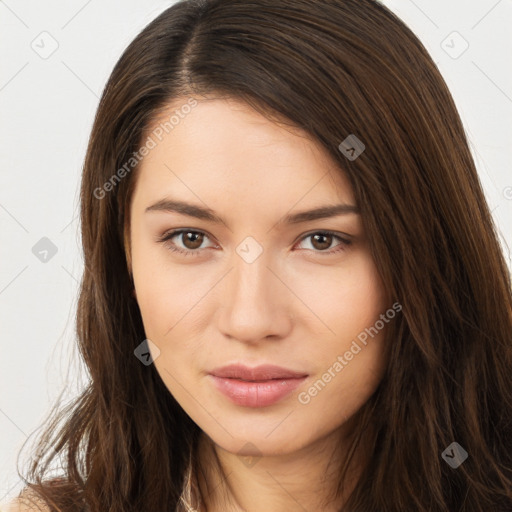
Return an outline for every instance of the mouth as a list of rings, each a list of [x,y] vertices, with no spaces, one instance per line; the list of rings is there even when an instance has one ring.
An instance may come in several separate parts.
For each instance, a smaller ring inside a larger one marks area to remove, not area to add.
[[[237,405],[254,408],[265,407],[276,403],[283,399],[306,380],[309,374],[271,365],[263,365],[253,368],[240,365],[231,365],[212,371],[209,376],[217,390]]]

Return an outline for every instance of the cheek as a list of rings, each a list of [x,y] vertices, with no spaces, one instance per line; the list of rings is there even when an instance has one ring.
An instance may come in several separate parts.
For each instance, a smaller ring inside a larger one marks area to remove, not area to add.
[[[319,327],[318,335],[322,335],[327,342],[326,347],[335,342],[339,350],[340,340],[346,340],[356,336],[366,328],[374,324],[381,314],[386,311],[387,302],[382,281],[378,273],[373,261],[367,252],[362,250],[337,266],[318,266],[313,274],[310,269],[305,268],[298,271],[292,279],[296,293],[308,307],[310,315],[305,309],[306,317],[312,317],[312,321]]]
[[[196,367],[197,363],[201,356],[200,336],[196,336],[189,321],[193,317],[192,313],[186,314],[192,307],[184,296],[181,283],[153,269],[151,273],[147,272],[141,273],[139,287],[137,291],[137,298],[146,336],[158,349],[158,357],[154,357],[154,365],[162,380],[171,394],[181,403],[186,403],[190,398],[184,389],[190,388],[195,377],[191,369]]]
[[[155,360],[155,365],[165,382],[167,373],[161,373],[165,368],[174,375],[186,374],[186,369],[191,367],[201,354],[201,336],[199,330],[202,323],[197,319],[202,315],[205,295],[212,286],[206,274],[204,279],[199,275],[194,265],[171,265],[164,249],[160,246],[154,247],[140,239],[133,247],[132,255],[133,275],[137,301],[140,311],[146,337],[158,347],[159,355]]]
[[[170,318],[175,316],[179,305],[179,294],[176,290],[180,285],[170,275],[159,253],[150,241],[138,235],[137,229],[133,229],[132,262],[133,277],[137,301],[141,314],[146,335],[150,339],[159,345],[163,334],[171,327]]]
[[[387,322],[383,323],[380,316],[385,314],[389,306],[382,282],[370,255],[365,254],[353,260],[351,266],[334,273],[332,268],[331,275],[316,273],[313,286],[313,281],[303,287],[303,294],[309,288],[310,294],[307,302],[314,305],[311,309],[322,321],[321,325],[315,317],[314,324],[323,326],[316,343],[304,344],[303,359],[315,362],[316,380],[306,392],[303,403],[310,401],[318,406],[327,407],[334,402],[340,405],[339,412],[350,415],[366,401],[376,388],[386,366],[384,340]],[[337,415],[335,408],[331,414]],[[390,323],[394,320],[386,318]]]

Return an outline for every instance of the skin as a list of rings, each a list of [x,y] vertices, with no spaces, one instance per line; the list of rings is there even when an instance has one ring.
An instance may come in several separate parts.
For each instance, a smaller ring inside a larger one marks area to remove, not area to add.
[[[164,384],[204,433],[200,446],[200,459],[206,475],[201,487],[209,510],[286,511],[339,510],[343,497],[325,504],[345,456],[348,440],[356,427],[357,414],[380,383],[385,366],[384,328],[363,347],[307,404],[299,402],[298,395],[305,392],[344,354],[362,331],[371,326],[390,306],[369,250],[360,215],[356,212],[292,225],[279,224],[285,215],[326,205],[356,204],[349,182],[326,151],[302,131],[271,122],[244,103],[233,99],[202,99],[141,162],[130,210],[130,249],[135,291],[147,337],[160,351],[154,362]],[[208,371],[229,363],[243,363],[252,367],[267,362],[309,374],[305,383],[278,403],[257,409],[235,405],[213,386]],[[145,211],[149,206],[167,197],[210,208],[226,222],[218,224],[169,211]],[[250,235],[264,251],[249,264],[235,250]],[[198,241],[179,234],[165,244],[156,240],[169,230],[184,228],[199,232]],[[347,246],[337,237],[313,239],[321,230],[331,230],[352,242]],[[226,478],[213,467],[212,449],[218,454]],[[172,241],[178,247],[198,253],[188,257],[171,251]],[[187,100],[181,98],[168,107],[171,113]]]

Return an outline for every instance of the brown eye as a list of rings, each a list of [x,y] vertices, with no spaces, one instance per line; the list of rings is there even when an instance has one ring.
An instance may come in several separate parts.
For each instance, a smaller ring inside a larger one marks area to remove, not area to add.
[[[331,246],[333,238],[333,236],[328,234],[316,234],[312,236],[311,241],[312,239],[312,244],[315,248],[319,250],[323,250],[327,249]]]
[[[204,239],[204,234],[197,232],[191,231],[186,232],[181,232],[183,245],[188,249],[192,249],[191,250],[199,248],[202,244]]]
[[[212,247],[212,245],[208,246],[203,246],[204,240],[210,240],[209,236],[203,232],[189,229],[178,229],[166,233],[161,237],[157,239],[158,242],[163,243],[165,247],[171,251],[187,256],[196,256],[202,254],[204,250]]]
[[[348,238],[344,238],[337,234],[326,231],[318,231],[305,236],[301,240],[300,244],[307,242],[310,247],[301,247],[303,248],[320,254],[322,253],[326,255],[333,254],[344,250],[353,242]]]

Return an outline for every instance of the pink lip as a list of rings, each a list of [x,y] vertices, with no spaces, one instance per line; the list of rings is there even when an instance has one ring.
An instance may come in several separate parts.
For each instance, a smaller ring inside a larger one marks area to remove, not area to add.
[[[231,378],[249,381],[263,381],[273,379],[300,378],[309,375],[305,372],[300,372],[273,365],[260,365],[252,368],[239,364],[232,364],[214,369],[210,373],[213,375],[218,377]]]
[[[282,399],[302,383],[308,375],[303,373],[271,365],[263,365],[253,368],[240,365],[230,365],[210,371],[210,376],[217,388],[233,402],[238,405],[249,407],[262,407],[270,405]]]

